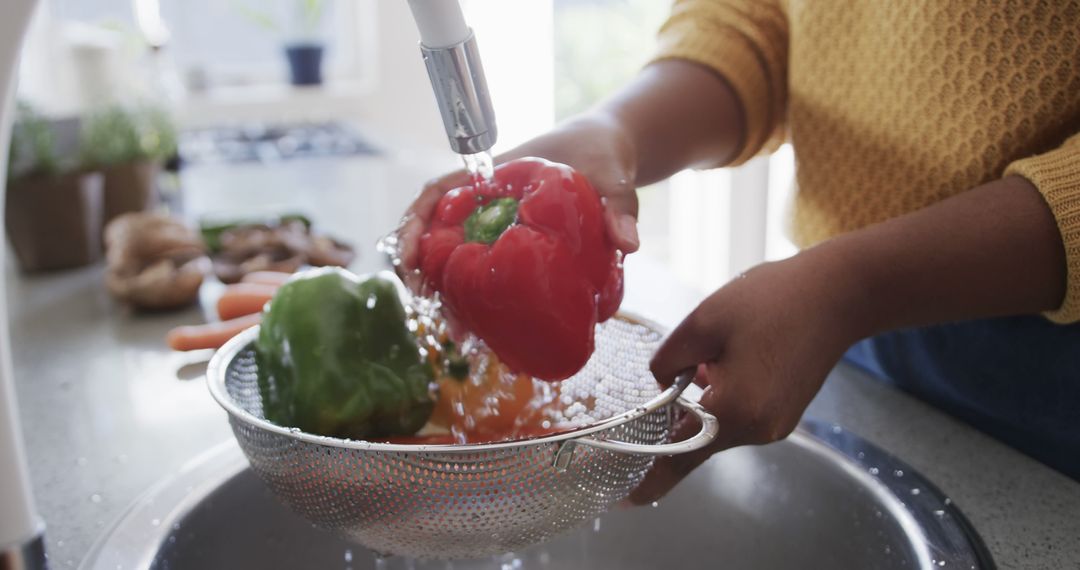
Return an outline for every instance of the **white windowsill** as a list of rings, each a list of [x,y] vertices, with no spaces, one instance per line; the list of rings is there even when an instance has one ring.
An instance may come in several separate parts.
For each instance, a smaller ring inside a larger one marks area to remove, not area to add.
[[[237,87],[223,87],[210,89],[204,92],[189,94],[177,104],[177,115],[180,122],[186,128],[212,126],[245,122],[313,122],[346,119],[357,116],[362,98],[371,93],[371,87],[364,81],[329,81],[322,86],[298,87],[286,84],[268,84]]]

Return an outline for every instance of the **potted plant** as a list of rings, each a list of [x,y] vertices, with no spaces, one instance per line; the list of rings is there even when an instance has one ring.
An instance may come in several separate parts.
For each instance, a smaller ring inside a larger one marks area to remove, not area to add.
[[[322,85],[323,79],[322,67],[325,51],[325,43],[319,35],[319,29],[324,16],[326,5],[325,0],[290,0],[292,11],[290,15],[288,28],[283,28],[271,14],[241,3],[236,4],[239,11],[259,26],[290,38],[285,42],[284,49],[289,68],[291,84],[298,86]]]
[[[77,169],[74,160],[63,160],[57,156],[51,123],[23,102],[17,108],[16,123],[13,129],[5,196],[5,228],[20,267],[28,272],[76,267],[91,263],[101,258],[101,236],[103,178],[100,173]]]
[[[146,210],[156,203],[156,182],[162,163],[177,151],[177,133],[169,117],[163,110],[148,106],[132,109],[111,105],[84,118],[80,138],[80,150],[82,162],[86,167],[101,170],[104,175],[104,225],[120,214]]]

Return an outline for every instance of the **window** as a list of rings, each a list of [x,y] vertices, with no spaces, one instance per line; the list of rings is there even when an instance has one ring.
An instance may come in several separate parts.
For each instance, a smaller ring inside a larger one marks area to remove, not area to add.
[[[706,292],[719,286],[738,273],[765,258],[774,259],[788,256],[795,250],[785,236],[785,213],[794,168],[791,150],[787,146],[770,159],[759,159],[741,168],[701,172],[685,171],[662,183],[639,190],[639,227],[643,253],[667,264],[681,281]],[[668,15],[672,3],[653,0],[554,0],[554,70],[555,116],[561,120],[588,109],[624,84],[644,65],[655,50],[655,34]]]
[[[315,37],[322,39],[326,45],[326,75],[332,80],[359,80],[363,67],[361,60],[371,36],[363,29],[374,0],[324,0],[321,17],[311,29],[305,29],[300,0],[51,0],[52,17],[59,21],[71,21],[115,27],[133,35],[138,33],[136,4],[145,9],[160,9],[161,20],[169,32],[167,53],[182,76],[189,79],[198,77],[215,86],[281,83],[285,81],[286,73],[283,45],[292,40]]]

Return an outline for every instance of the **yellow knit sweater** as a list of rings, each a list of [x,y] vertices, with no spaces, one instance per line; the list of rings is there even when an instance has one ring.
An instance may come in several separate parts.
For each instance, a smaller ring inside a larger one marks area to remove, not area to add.
[[[660,58],[682,58],[708,66],[726,78],[736,91],[748,118],[748,134],[736,164],[789,139],[796,154],[797,180],[792,229],[795,240],[801,247],[921,208],[1009,173],[1024,176],[1037,186],[1053,212],[1066,246],[1069,284],[1063,306],[1047,316],[1058,322],[1080,321],[1080,134],[1080,0],[858,0],[839,2],[820,0],[676,0],[671,18],[660,31]]]

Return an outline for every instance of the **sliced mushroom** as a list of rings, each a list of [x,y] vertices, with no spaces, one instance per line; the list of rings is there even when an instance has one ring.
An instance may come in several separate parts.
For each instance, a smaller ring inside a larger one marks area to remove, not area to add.
[[[306,265],[315,266],[335,265],[345,267],[356,257],[353,249],[348,245],[328,237],[313,234],[303,222],[290,220],[278,225],[253,224],[241,226],[224,231],[220,236],[221,249],[214,257],[214,271],[218,278],[225,283],[237,282],[247,273],[266,270],[293,272]]]

